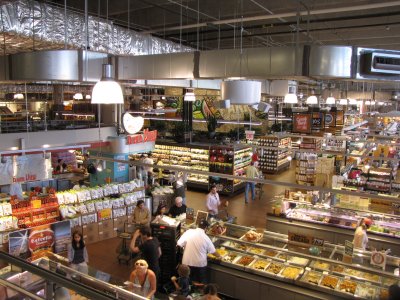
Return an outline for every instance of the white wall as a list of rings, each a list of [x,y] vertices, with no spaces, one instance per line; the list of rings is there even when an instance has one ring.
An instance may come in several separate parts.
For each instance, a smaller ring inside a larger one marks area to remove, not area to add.
[[[63,130],[56,131],[20,133],[6,133],[0,134],[0,151],[11,150],[10,147],[19,147],[21,138],[25,139],[25,149],[41,148],[45,144],[49,144],[50,147],[67,145],[82,144],[88,142],[94,142],[99,140],[99,128],[91,128],[89,129]],[[117,136],[115,127],[106,127],[101,129],[100,134],[101,140],[106,140],[108,136]]]

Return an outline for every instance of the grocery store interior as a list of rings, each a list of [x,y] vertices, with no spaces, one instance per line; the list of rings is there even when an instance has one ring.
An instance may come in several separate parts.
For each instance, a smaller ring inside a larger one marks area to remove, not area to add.
[[[398,172],[400,153],[400,1],[344,0],[329,1],[211,0],[4,0],[0,5],[0,299],[214,299],[237,300],[279,298],[283,300],[400,299],[400,176]],[[182,264],[190,265],[189,288],[178,287],[186,279],[177,268]],[[136,239],[138,229],[150,230],[152,240],[143,233]],[[205,271],[205,278],[195,277],[200,269]],[[148,268],[137,260],[148,258]],[[85,245],[75,241],[76,232]]]

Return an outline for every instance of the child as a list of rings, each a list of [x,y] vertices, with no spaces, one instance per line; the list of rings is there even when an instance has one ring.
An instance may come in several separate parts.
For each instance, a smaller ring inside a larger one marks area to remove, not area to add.
[[[178,268],[178,272],[179,278],[176,278],[174,275],[171,279],[176,291],[179,295],[188,296],[190,291],[190,281],[189,277],[190,273],[190,269],[188,265],[181,264]]]
[[[88,272],[88,265],[87,267],[88,259],[88,255],[87,250],[84,243],[82,234],[78,232],[74,232],[73,234],[72,243],[68,245],[68,259],[71,264],[71,267],[79,272],[87,274]]]

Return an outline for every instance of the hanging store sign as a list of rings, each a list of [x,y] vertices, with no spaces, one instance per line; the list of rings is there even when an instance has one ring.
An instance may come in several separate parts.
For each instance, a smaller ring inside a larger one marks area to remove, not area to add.
[[[344,124],[344,111],[340,110],[341,111],[336,111],[336,125],[339,126],[343,126]]]
[[[311,133],[312,125],[312,115],[309,113],[294,113],[293,116],[293,127],[292,132],[295,133]]]
[[[157,138],[157,130],[150,131],[147,129],[146,128],[143,132],[143,134],[129,135],[127,137],[126,143],[127,145],[138,144],[149,142],[155,142]]]
[[[32,154],[28,155],[14,156],[9,156],[3,157],[4,162],[0,163],[0,185],[5,185],[13,183],[21,183],[29,181],[44,180],[50,178],[50,174],[49,170],[51,166],[50,164],[50,160],[44,158],[44,154]]]
[[[320,129],[324,128],[324,114],[319,112],[314,112],[312,116],[312,129]]]
[[[325,114],[325,118],[324,116],[325,122],[325,127],[335,127],[336,125],[336,112],[328,112],[326,113]]]

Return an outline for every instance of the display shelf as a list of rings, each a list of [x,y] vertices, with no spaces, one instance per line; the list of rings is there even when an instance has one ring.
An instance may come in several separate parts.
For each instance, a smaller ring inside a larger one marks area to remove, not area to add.
[[[312,153],[303,153],[305,152],[301,153],[300,154],[299,160],[296,161],[296,166],[295,175],[296,181],[298,184],[315,185],[316,175],[317,159],[317,155]]]
[[[288,137],[266,136],[256,140],[254,144],[261,146],[271,147],[275,147],[278,149],[262,149],[259,159],[259,163],[258,165],[261,171],[265,173],[277,173],[286,168],[290,165],[290,160],[288,160],[289,153],[288,151],[291,146],[291,139]]]
[[[262,281],[262,278],[270,279],[269,284],[274,286],[279,282],[291,283],[293,292],[299,287],[306,289],[301,293],[311,296],[315,292],[319,293],[318,299],[371,299],[366,291],[360,288],[366,286],[374,292],[377,300],[382,295],[387,293],[388,286],[399,279],[391,272],[397,265],[397,256],[387,256],[387,271],[379,270],[369,264],[371,252],[359,250],[354,250],[356,255],[364,258],[364,265],[343,263],[344,246],[330,243],[326,241],[319,247],[320,255],[311,255],[307,244],[292,243],[288,239],[288,235],[267,231],[257,231],[262,237],[252,242],[245,240],[246,235],[252,236],[254,232],[252,228],[231,224],[225,224],[227,230],[223,236],[209,233],[221,258],[209,257],[212,269],[214,264],[227,269],[229,273],[241,272],[243,277],[250,279],[253,274],[258,276],[258,282]],[[262,299],[262,294],[253,297],[253,299]]]
[[[233,147],[231,146],[219,146],[215,145],[210,147],[210,172],[239,176],[245,176],[246,167],[251,164],[252,149],[251,147],[239,145]],[[244,182],[237,180],[232,180],[211,176],[209,180],[211,184],[217,184],[217,188],[221,193],[230,194],[234,193],[244,187]]]

